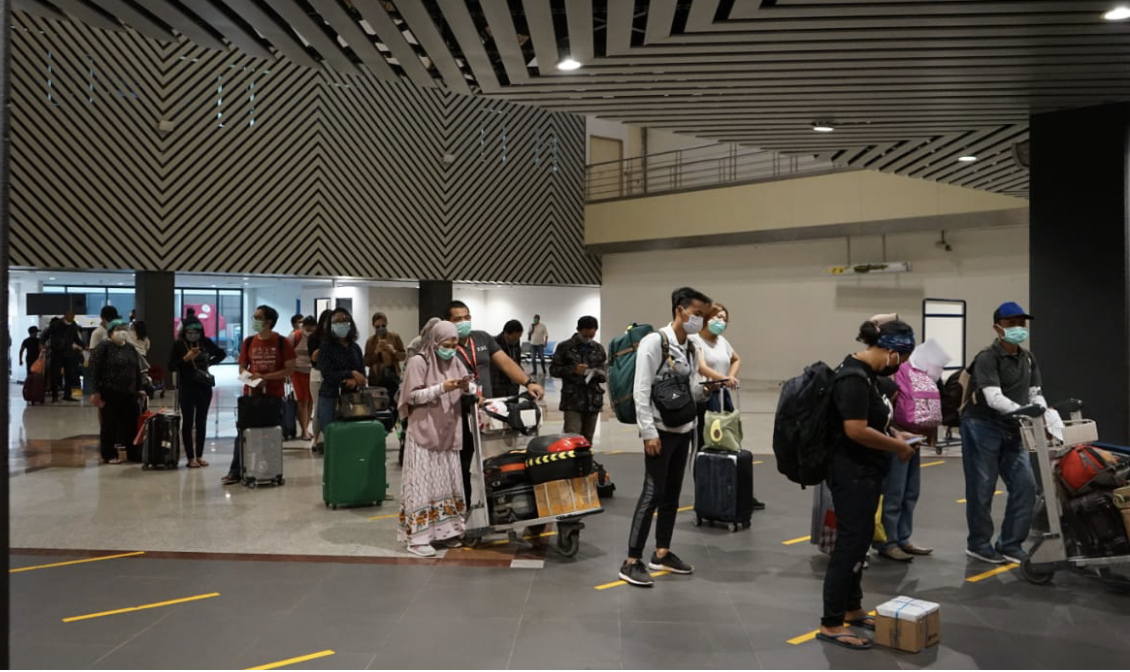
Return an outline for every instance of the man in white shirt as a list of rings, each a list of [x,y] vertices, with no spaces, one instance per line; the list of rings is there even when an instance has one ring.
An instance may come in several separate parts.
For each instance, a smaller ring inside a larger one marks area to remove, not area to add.
[[[100,312],[101,321],[99,326],[92,331],[88,349],[91,351],[95,350],[100,343],[108,338],[107,325],[112,321],[119,318],[118,310],[115,307],[107,305],[102,308]]]
[[[631,585],[648,587],[655,583],[647,569],[683,574],[691,574],[694,568],[669,551],[686,464],[693,440],[697,413],[695,401],[706,398],[703,386],[693,384],[693,375],[697,368],[697,359],[692,345],[688,348],[688,335],[700,331],[712,300],[692,288],[684,287],[672,293],[672,322],[657,332],[648,335],[639,344],[635,371],[634,396],[639,431],[644,443],[646,475],[641,495],[631,522],[627,558],[619,570],[619,577]],[[647,566],[641,561],[649,535],[653,516],[656,512],[656,550]]]
[[[548,331],[544,324],[541,322],[540,315],[534,315],[529,335],[532,350],[531,355],[532,373],[536,374],[538,362],[541,362],[542,370],[544,375],[548,375],[548,370],[545,358],[545,351],[549,338]]]

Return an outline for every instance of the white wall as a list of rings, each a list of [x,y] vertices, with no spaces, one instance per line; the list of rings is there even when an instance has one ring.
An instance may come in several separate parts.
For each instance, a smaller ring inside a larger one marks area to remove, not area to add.
[[[577,320],[582,316],[591,315],[599,319],[601,307],[601,290],[597,288],[557,287],[491,287],[484,289],[479,287],[456,285],[453,290],[453,297],[466,303],[470,309],[475,329],[487,331],[493,335],[500,333],[506,322],[511,319],[517,319],[523,324],[523,341],[528,334],[534,314],[539,314],[549,333],[550,340],[559,342],[572,336],[575,332]]]
[[[364,326],[365,340],[371,333],[371,319],[373,312],[381,311],[388,317],[390,331],[398,333],[406,345],[418,333],[419,317],[419,289],[410,288],[372,287],[368,289],[369,299],[369,309],[367,313],[357,318],[359,327]]]
[[[913,273],[861,276],[829,276],[824,268],[848,262],[845,239],[603,255],[602,325],[637,323],[663,324],[670,320],[670,291],[688,284],[730,307],[732,324],[726,334],[743,358],[742,379],[783,380],[799,373],[806,364],[820,359],[834,364],[860,346],[854,342],[860,323],[873,314],[896,311],[921,335],[923,298],[964,299],[968,302],[967,351],[970,356],[991,341],[991,313],[1001,302],[1013,300],[1025,305],[1028,300],[1028,229],[1013,229],[969,230],[946,233],[954,251],[948,253],[933,247],[937,234],[910,234],[887,236],[887,261],[912,261]],[[852,239],[852,263],[882,261],[881,238]],[[616,334],[605,328],[600,338],[605,344]]]

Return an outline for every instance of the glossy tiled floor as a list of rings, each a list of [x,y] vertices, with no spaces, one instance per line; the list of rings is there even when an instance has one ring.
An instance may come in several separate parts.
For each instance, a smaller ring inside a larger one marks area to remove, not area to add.
[[[552,550],[553,535],[533,540],[534,548],[523,550],[505,542],[473,550],[451,550],[438,560],[406,559],[394,543],[391,500],[381,509],[328,511],[320,503],[320,461],[299,449],[287,451],[285,488],[252,491],[219,485],[231,441],[220,439],[210,469],[152,473],[133,467],[97,467],[94,452],[84,467],[75,467],[84,439],[61,440],[95,433],[93,410],[13,406],[12,548],[12,566],[19,568],[90,558],[85,550],[148,551],[144,554],[12,573],[12,666],[36,668],[245,668],[333,650],[290,667],[331,668],[1124,668],[1130,645],[1124,634],[1130,599],[1084,577],[1061,573],[1051,586],[1033,587],[1008,570],[970,582],[989,569],[964,558],[963,481],[958,457],[927,459],[915,540],[938,547],[935,555],[905,565],[876,559],[864,577],[868,605],[902,593],[942,603],[943,643],[919,655],[848,651],[813,641],[787,643],[817,627],[825,557],[806,542],[784,544],[807,535],[811,496],[777,475],[766,453],[775,394],[771,386],[747,385],[744,395],[750,444],[763,462],[755,467],[756,494],[770,505],[746,532],[693,527],[691,512],[680,514],[674,546],[697,569],[693,577],[662,576],[650,590],[613,585],[642,476],[637,440],[630,428],[603,422],[597,446],[620,488],[602,515],[588,519],[579,554],[570,560]],[[230,437],[234,396],[223,394],[212,426]],[[61,619],[198,596],[202,599],[70,622]],[[206,553],[275,554],[270,561],[245,555],[215,558]],[[397,475],[394,458],[390,470],[395,495]]]

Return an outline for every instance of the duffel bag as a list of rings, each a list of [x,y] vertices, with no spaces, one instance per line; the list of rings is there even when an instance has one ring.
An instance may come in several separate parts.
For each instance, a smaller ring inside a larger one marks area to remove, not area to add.
[[[488,491],[492,492],[530,484],[526,466],[527,453],[523,450],[514,450],[484,460],[483,464],[484,478]]]
[[[1119,488],[1126,485],[1130,476],[1130,461],[1122,459],[1109,451],[1085,444],[1081,444],[1072,448],[1057,462],[1056,471],[1061,483],[1070,495],[1079,495],[1096,488],[1107,489]]]

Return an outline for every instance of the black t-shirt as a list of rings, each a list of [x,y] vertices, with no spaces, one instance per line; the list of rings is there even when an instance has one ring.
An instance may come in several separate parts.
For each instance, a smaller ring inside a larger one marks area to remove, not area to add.
[[[463,360],[469,371],[475,375],[483,398],[490,398],[494,396],[491,381],[492,356],[503,349],[489,333],[482,331],[472,331],[469,338],[471,343],[466,347],[461,344],[457,347],[457,356]]]
[[[35,362],[39,357],[40,340],[36,337],[28,337],[21,343],[21,350],[25,350],[26,352],[24,356],[26,362],[31,363]]]
[[[868,365],[852,356],[847,356],[833,385],[833,402],[839,422],[863,419],[867,421],[868,426],[882,433],[887,433],[893,409],[889,400],[879,389],[877,373]],[[871,475],[885,475],[888,469],[889,457],[886,452],[864,446],[853,441],[842,434],[838,450]],[[865,375],[856,375],[854,371],[860,371]]]

